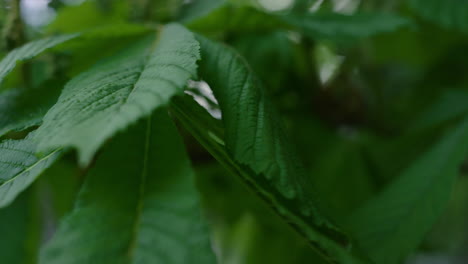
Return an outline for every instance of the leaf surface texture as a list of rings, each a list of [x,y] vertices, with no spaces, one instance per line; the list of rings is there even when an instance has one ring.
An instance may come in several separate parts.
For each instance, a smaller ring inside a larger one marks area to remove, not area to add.
[[[172,96],[182,92],[189,78],[195,76],[197,67],[196,62],[199,58],[199,46],[193,35],[180,25],[170,24],[163,29],[156,42],[145,40],[98,64],[88,71],[72,79],[65,87],[57,103],[45,116],[43,125],[38,130],[41,139],[39,146],[39,151],[45,151],[62,146],[72,146],[78,148],[80,164],[87,164],[104,141],[130,124],[149,114],[158,107],[165,105]]]
[[[316,248],[332,260],[348,261],[350,263],[359,263],[353,252],[346,249],[349,242],[346,235],[319,212],[317,203],[309,177],[305,172],[302,164],[290,144],[282,126],[281,120],[276,117],[276,113],[267,97],[258,80],[243,59],[231,49],[202,37],[197,37],[201,44],[202,60],[200,64],[200,75],[211,87],[221,109],[224,127],[224,142],[227,153],[240,169],[247,173],[242,173],[245,180],[271,204],[284,217],[297,226]]]
[[[33,136],[28,136],[27,138],[19,140],[3,140],[0,144],[0,207],[3,207],[11,203],[16,197],[20,193],[24,190],[46,169],[56,160],[60,157],[61,151],[57,149],[45,155],[38,157],[35,155],[37,148],[36,142],[33,138]]]

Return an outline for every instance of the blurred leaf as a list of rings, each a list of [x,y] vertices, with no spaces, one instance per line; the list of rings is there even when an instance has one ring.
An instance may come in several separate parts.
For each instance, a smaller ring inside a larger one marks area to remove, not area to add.
[[[423,18],[427,20],[435,23],[446,28],[451,29],[459,30],[464,32],[468,32],[468,2],[464,1],[456,0],[409,0],[408,3],[409,7],[416,13]]]
[[[284,21],[293,26],[304,35],[313,39],[323,39],[341,43],[365,38],[379,34],[393,32],[400,28],[410,26],[409,20],[396,14],[388,13],[359,13],[351,15],[347,15],[334,13],[309,13],[307,14],[293,14],[282,17]]]
[[[243,264],[256,264],[260,263],[279,264],[327,263],[307,243],[300,235],[294,232],[281,217],[275,214],[272,209],[238,180],[237,175],[233,175],[218,164],[210,163],[197,168],[198,184],[203,197],[202,201],[209,217],[214,238],[213,245],[218,254],[220,263]]]
[[[293,43],[289,38],[287,33],[283,32],[272,32],[270,33],[245,35],[234,43],[235,48],[238,50],[249,63],[254,71],[258,74],[262,81],[266,82],[268,89],[274,92],[287,89],[290,87],[284,87],[284,83],[287,82],[287,78],[291,76],[296,68],[294,57],[295,47]],[[270,66],[275,65],[275,67]]]
[[[423,155],[406,170],[379,195],[371,200],[354,214],[349,221],[354,234],[358,242],[371,256],[376,263],[389,264],[399,263],[407,255],[417,247],[443,210],[448,199],[460,165],[465,158],[468,150],[468,118],[455,129],[442,138],[433,148]]]
[[[164,111],[160,111],[147,120],[143,120],[123,134],[119,135],[104,151],[97,161],[96,166],[90,170],[87,180],[79,196],[76,208],[62,223],[54,237],[41,253],[40,263],[54,264],[95,263],[153,263],[215,263],[214,256],[210,249],[208,235],[198,207],[198,195],[193,183],[193,174],[177,131]]]
[[[124,37],[141,35],[149,31],[148,27],[125,23],[113,24],[115,25],[102,26],[80,33],[69,34],[46,38],[30,42],[20,47],[15,49],[6,55],[0,62],[0,84],[6,75],[8,75],[15,67],[18,62],[24,61],[32,58],[51,48],[64,49],[78,45],[82,45],[87,42],[95,42],[104,39]]]
[[[375,187],[366,163],[362,155],[360,143],[357,139],[349,139],[336,137],[334,141],[329,144],[326,149],[322,150],[316,160],[313,160],[313,167],[310,174],[314,176],[312,180],[320,197],[327,202],[328,206],[324,209],[340,223],[367,200],[371,197],[374,191]]]
[[[433,104],[413,123],[410,129],[414,131],[415,130],[419,130],[430,129],[434,127],[463,116],[468,113],[468,104],[465,102],[468,102],[468,91],[464,90],[448,90]]]
[[[101,9],[96,1],[85,1],[79,5],[74,5],[66,6],[60,9],[57,16],[51,24],[47,28],[47,32],[54,32],[67,33],[76,32],[107,25],[117,24],[121,24],[125,22],[128,15],[128,5],[127,1],[118,0],[113,2],[110,8],[109,7]]]
[[[15,264],[34,264],[37,256],[37,250],[39,246],[40,222],[37,218],[37,213],[35,208],[36,203],[32,192],[25,192],[13,203],[8,207],[0,209],[0,232],[1,236],[0,243],[0,258],[2,263]]]
[[[148,115],[155,109],[165,104],[173,95],[183,91],[188,79],[196,75],[196,62],[199,58],[199,46],[192,34],[180,25],[170,24],[163,29],[157,41],[144,41],[136,44],[103,62],[99,63],[86,72],[81,74],[70,81],[64,89],[57,103],[45,116],[43,125],[38,129],[39,139],[39,151],[46,151],[61,146],[69,146],[78,148],[80,165],[85,165],[90,162],[95,153],[104,142],[118,131],[141,118]]]
[[[179,20],[186,23],[197,19],[209,14],[209,13],[225,4],[225,0],[193,0],[181,8],[181,12],[179,15]]]
[[[43,176],[39,179],[38,184],[47,194],[51,208],[53,220],[57,220],[69,212],[73,208],[78,191],[84,171],[78,169],[78,167],[71,163],[65,155],[65,157],[57,161],[49,168],[45,172]]]
[[[263,32],[272,30],[280,27],[284,27],[284,23],[279,20],[276,16],[266,13],[249,6],[240,6],[228,3],[226,3],[216,8],[214,8],[208,13],[203,16],[197,18],[186,22],[186,25],[191,29],[195,31],[213,35],[222,33],[237,32],[244,34],[250,32]]]

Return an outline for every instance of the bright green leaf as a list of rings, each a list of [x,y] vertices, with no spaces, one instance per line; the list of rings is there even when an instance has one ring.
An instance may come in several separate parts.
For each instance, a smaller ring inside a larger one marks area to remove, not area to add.
[[[57,103],[45,116],[43,125],[38,130],[40,140],[39,145],[40,152],[63,146],[72,146],[78,148],[81,165],[87,164],[104,141],[119,131],[143,117],[148,115],[155,109],[166,104],[172,96],[183,91],[188,80],[196,75],[196,63],[199,58],[199,46],[193,35],[180,25],[172,24],[165,27],[155,43],[144,41],[135,45],[99,64],[88,71],[72,79],[65,87]]]

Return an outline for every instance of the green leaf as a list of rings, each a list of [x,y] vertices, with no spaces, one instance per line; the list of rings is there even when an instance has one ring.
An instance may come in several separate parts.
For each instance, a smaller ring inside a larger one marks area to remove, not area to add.
[[[327,234],[323,234],[316,230],[315,223],[317,219],[314,219],[315,215],[311,217],[305,217],[300,213],[296,213],[296,206],[293,201],[286,200],[259,177],[264,177],[255,173],[249,168],[238,162],[229,152],[223,140],[223,129],[202,107],[189,98],[174,98],[173,103],[171,108],[173,113],[187,130],[212,154],[215,159],[231,173],[240,177],[243,182],[265,201],[281,217],[309,242],[318,253],[331,263],[368,263],[360,260],[359,254],[353,249],[343,248],[343,234],[336,230],[321,226],[320,230],[326,230]],[[320,216],[321,220],[325,220]]]
[[[408,3],[409,7],[417,14],[426,20],[433,22],[439,25],[449,29],[454,29],[459,30],[464,32],[468,32],[468,1],[452,0],[409,0]]]
[[[342,42],[351,40],[355,40],[372,36],[379,34],[392,32],[409,25],[409,20],[395,14],[387,13],[359,13],[351,15],[347,15],[335,13],[307,13],[305,14],[294,14],[282,16],[283,20],[306,36],[315,39],[324,39],[337,42]]]
[[[30,134],[27,138],[19,140],[5,140],[0,143],[0,208],[6,206],[12,202],[16,197],[20,193],[24,190],[46,169],[55,161],[59,158],[61,151],[58,149],[51,152],[46,155],[39,157],[35,155],[37,146],[34,138],[34,134]]]
[[[85,263],[89,264],[150,263],[180,264],[193,263],[215,263],[214,256],[210,249],[206,227],[201,217],[198,194],[194,186],[193,174],[181,140],[176,129],[164,111],[160,111],[117,137],[106,147],[87,177],[85,184],[79,196],[76,208],[61,224],[58,231],[41,253],[40,263],[55,264],[72,264]]]
[[[20,47],[15,49],[9,53],[4,57],[0,63],[0,84],[5,76],[13,70],[17,62],[26,60],[34,57],[38,55],[44,51],[53,47],[57,45],[65,42],[78,36],[78,34],[67,34],[69,35],[64,35],[46,38],[34,41],[26,44]]]
[[[279,120],[257,79],[241,57],[231,49],[202,37],[196,36],[201,44],[202,60],[200,64],[200,75],[211,87],[222,111],[225,136],[205,117],[201,113],[193,104],[175,101],[174,107],[176,114],[202,144],[226,167],[241,177],[247,184],[273,207],[278,213],[299,230],[319,252],[331,261],[338,263],[360,263],[358,253],[348,249],[349,241],[347,237],[325,217],[318,211],[315,197],[308,177],[305,173],[300,160],[292,150]]]
[[[30,89],[12,89],[4,91],[0,93],[0,136],[1,136],[10,131],[19,130],[23,130],[33,126],[39,125],[42,121],[43,117],[48,110],[56,101],[59,95],[62,83],[57,81],[48,81],[36,88]]]
[[[170,24],[163,29],[155,43],[148,41],[140,42],[103,62],[71,80],[64,89],[57,103],[45,116],[43,124],[38,130],[40,151],[45,151],[63,146],[72,146],[77,148],[79,152],[79,160],[82,165],[87,164],[105,140],[139,119],[148,115],[155,109],[166,104],[173,95],[182,92],[189,79],[195,76],[197,67],[196,63],[199,58],[199,45],[192,34],[180,25]]]
[[[449,198],[452,186],[456,178],[460,166],[466,157],[468,149],[468,118],[455,129],[451,131],[411,166],[407,169],[377,197],[371,200],[354,214],[349,221],[351,229],[359,243],[371,256],[376,263],[389,264],[400,263],[410,252],[416,248],[442,212]]]
[[[0,243],[0,258],[2,263],[15,264],[34,264],[37,256],[37,249],[39,245],[39,234],[40,222],[34,208],[36,204],[33,199],[34,197],[33,193],[28,191],[23,194],[13,203],[8,207],[0,209],[0,232],[1,236]]]

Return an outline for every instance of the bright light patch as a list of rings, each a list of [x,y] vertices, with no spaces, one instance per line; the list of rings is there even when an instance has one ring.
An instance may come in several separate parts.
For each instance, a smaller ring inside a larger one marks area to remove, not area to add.
[[[54,9],[48,6],[50,0],[21,0],[21,9],[22,17],[25,22],[26,23],[31,26],[36,27],[42,26],[50,22],[56,15]]]
[[[280,11],[288,8],[293,4],[294,0],[258,0],[258,2],[261,6],[267,10],[272,11]]]

